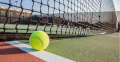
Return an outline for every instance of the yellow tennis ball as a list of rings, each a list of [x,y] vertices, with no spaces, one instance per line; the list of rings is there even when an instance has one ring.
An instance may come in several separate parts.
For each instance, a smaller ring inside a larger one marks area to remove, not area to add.
[[[49,44],[49,36],[43,31],[36,31],[32,33],[29,39],[29,42],[32,48],[36,50],[42,50],[46,48],[47,48],[47,47]]]

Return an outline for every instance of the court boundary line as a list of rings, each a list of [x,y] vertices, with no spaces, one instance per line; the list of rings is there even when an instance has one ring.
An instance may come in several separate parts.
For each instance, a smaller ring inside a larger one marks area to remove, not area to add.
[[[25,44],[18,41],[8,41],[10,42],[5,41],[8,43],[26,52],[39,58],[44,60],[48,62],[75,62],[77,61],[73,61],[73,60],[62,57],[49,52],[45,51],[41,50],[43,51],[37,51],[33,49],[32,48],[30,45]]]

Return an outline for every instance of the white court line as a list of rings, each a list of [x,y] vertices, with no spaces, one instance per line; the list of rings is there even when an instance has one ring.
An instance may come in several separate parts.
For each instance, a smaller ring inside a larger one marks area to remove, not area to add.
[[[120,36],[108,35],[105,36],[117,37],[120,37]]]
[[[17,41],[8,41],[10,42],[6,42],[8,43],[16,47],[17,47],[22,50],[31,54],[35,56],[48,62],[75,62],[75,61],[62,57],[48,52],[44,51],[37,51],[33,49],[32,48],[31,46]]]

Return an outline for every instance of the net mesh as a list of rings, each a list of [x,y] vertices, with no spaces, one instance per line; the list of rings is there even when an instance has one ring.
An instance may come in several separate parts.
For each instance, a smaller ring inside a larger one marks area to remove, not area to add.
[[[116,12],[114,8],[113,0],[26,0],[17,1],[11,0],[5,1],[1,0],[0,3],[0,39],[8,40],[15,39],[28,39],[31,33],[35,32],[33,31],[38,31],[40,30],[45,31],[48,35],[49,33],[50,38],[54,38],[69,37],[88,36],[102,34],[108,33],[112,33],[116,31],[116,18],[117,20]]]

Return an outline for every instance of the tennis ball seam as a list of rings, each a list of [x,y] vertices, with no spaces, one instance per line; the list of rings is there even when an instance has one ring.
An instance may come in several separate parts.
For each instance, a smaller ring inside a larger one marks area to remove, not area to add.
[[[33,37],[31,36],[29,37],[36,38],[40,41],[42,45],[40,49],[42,49],[43,45],[42,41],[37,37]]]

